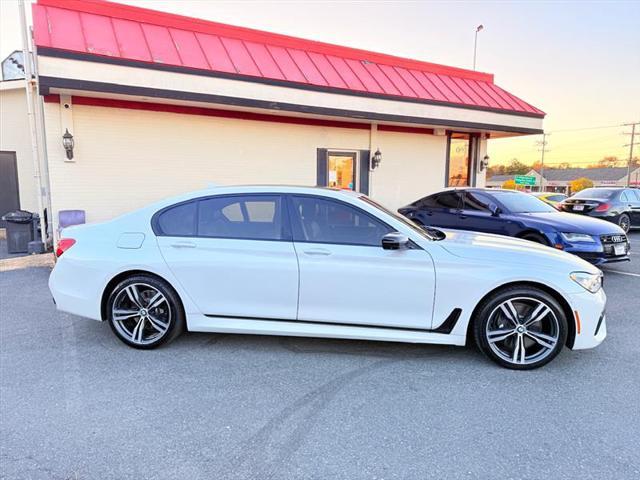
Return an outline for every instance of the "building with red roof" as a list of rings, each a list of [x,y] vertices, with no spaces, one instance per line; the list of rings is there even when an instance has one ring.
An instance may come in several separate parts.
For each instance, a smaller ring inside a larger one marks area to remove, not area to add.
[[[278,183],[333,186],[359,190],[394,209],[442,187],[454,185],[484,185],[487,139],[541,133],[544,112],[496,84],[492,74],[457,68],[97,0],[39,0],[33,7],[33,28],[38,90],[44,102],[43,113],[48,175],[54,224],[59,210],[84,209],[89,221],[101,221],[166,196],[214,183]],[[72,155],[62,146],[65,132],[73,137]]]

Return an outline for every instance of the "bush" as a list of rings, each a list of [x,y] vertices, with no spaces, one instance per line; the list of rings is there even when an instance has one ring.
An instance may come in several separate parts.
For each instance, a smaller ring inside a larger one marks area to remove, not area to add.
[[[587,188],[590,188],[594,186],[593,182],[590,179],[583,177],[571,181],[570,184],[571,191],[572,193],[576,193]]]
[[[505,189],[511,189],[515,190],[517,188],[516,185],[515,180],[511,179],[506,181],[502,184],[502,188]]]

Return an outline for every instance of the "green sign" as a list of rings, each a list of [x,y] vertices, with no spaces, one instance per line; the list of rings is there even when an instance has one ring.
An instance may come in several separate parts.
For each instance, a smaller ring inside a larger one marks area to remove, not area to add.
[[[515,175],[514,180],[516,185],[521,185],[534,186],[536,183],[536,179],[534,176],[520,175]]]

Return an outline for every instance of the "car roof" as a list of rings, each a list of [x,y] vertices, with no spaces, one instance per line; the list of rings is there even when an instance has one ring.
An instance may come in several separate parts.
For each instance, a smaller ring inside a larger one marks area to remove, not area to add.
[[[147,206],[152,209],[161,208],[177,203],[188,201],[200,197],[236,194],[260,194],[264,193],[281,194],[299,194],[318,195],[333,198],[349,198],[354,199],[364,195],[354,191],[325,187],[305,186],[279,185],[275,184],[267,185],[210,185],[206,188],[199,190],[192,191],[169,197]]]

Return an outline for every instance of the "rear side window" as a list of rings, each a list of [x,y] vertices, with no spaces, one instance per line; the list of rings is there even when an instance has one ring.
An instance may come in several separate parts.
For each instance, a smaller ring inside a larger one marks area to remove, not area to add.
[[[256,240],[283,240],[281,197],[274,195],[248,195],[246,196],[228,196],[208,198],[200,201],[197,226],[197,234],[201,237],[228,238]]]
[[[315,197],[301,197],[292,197],[294,230],[294,240],[306,242],[370,246],[375,246],[379,247],[383,236],[392,231],[390,227],[362,210],[342,202],[322,199]]]
[[[566,197],[563,195],[552,195],[546,198],[549,199],[547,200],[559,202],[564,200]]]
[[[420,201],[418,208],[425,208],[448,209],[457,209],[461,208],[462,200],[462,196],[460,192],[452,191],[448,191],[427,197]]]
[[[195,222],[197,207],[197,202],[189,202],[172,207],[162,212],[157,219],[157,226],[160,231],[159,234],[169,236],[195,236],[196,232],[196,227]]]

